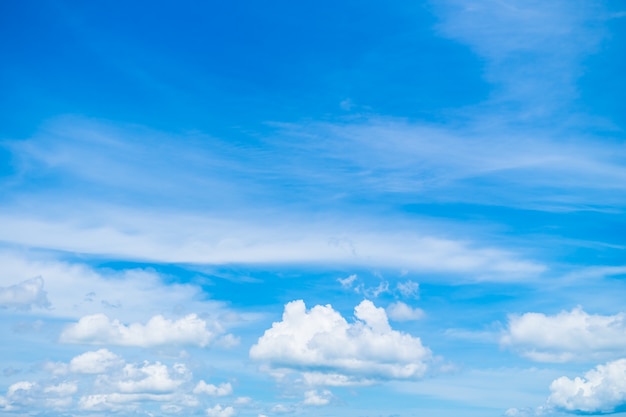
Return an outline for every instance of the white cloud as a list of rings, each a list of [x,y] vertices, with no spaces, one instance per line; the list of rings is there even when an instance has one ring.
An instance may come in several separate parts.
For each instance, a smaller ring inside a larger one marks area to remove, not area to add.
[[[44,291],[44,280],[40,277],[35,277],[7,287],[0,287],[0,308],[12,307],[18,309],[27,310],[34,306],[42,308],[46,308],[50,306],[50,302],[48,300],[46,291]]]
[[[61,335],[60,340],[65,343],[106,344],[125,346],[138,346],[145,347],[172,344],[186,344],[206,347],[214,338],[216,334],[207,328],[207,322],[195,314],[191,314],[175,321],[169,320],[160,315],[152,317],[145,325],[138,323],[126,325],[116,319],[110,320],[105,314],[96,314],[83,317],[75,324],[67,326]]]
[[[389,318],[396,321],[409,321],[422,319],[424,315],[424,311],[418,308],[413,308],[402,302],[398,301],[391,304],[385,309]]]
[[[164,364],[158,361],[152,362],[127,363],[123,358],[105,349],[101,349],[74,356],[68,363],[58,362],[49,363],[42,369],[49,374],[38,382],[24,381],[11,385],[7,394],[8,406],[18,409],[38,410],[51,408],[68,411],[74,407],[90,411],[115,411],[123,412],[155,407],[155,403],[160,403],[163,412],[174,413],[176,409],[182,410],[187,407],[197,411],[201,405],[196,396],[190,394],[194,386],[192,371],[183,363]],[[58,382],[60,376],[66,377],[70,371],[76,380]],[[222,385],[215,388],[220,394],[233,388]],[[73,396],[79,391],[81,395],[75,403]]]
[[[59,384],[50,386],[44,388],[44,393],[50,393],[61,396],[68,396],[74,394],[78,391],[78,387],[76,382],[64,382]]]
[[[204,380],[200,380],[196,386],[193,391],[194,394],[206,394],[212,396],[224,396],[232,394],[233,391],[231,383],[223,383],[218,386],[211,384],[207,384]]]
[[[548,316],[541,313],[526,313],[520,316],[513,315],[509,317],[508,329],[501,339],[501,345],[510,347],[529,359],[544,362],[563,362],[582,359],[597,358],[623,353],[626,348],[626,316],[622,313],[610,316],[587,314],[580,306],[570,311],[563,311],[553,316]]]
[[[351,288],[354,282],[357,278],[357,274],[353,274],[345,278],[338,278],[337,280],[341,285],[344,288]]]
[[[407,298],[419,298],[419,283],[409,280],[407,281],[398,283],[396,287],[401,294],[403,296]]]
[[[551,394],[547,402],[551,405],[572,412],[597,414],[614,412],[617,408],[626,405],[626,359],[620,359],[603,365],[599,365],[594,369],[587,372],[583,378],[579,377],[572,379],[563,376],[553,381],[550,387]]]
[[[349,323],[329,305],[318,305],[307,311],[303,300],[298,300],[286,304],[281,322],[275,322],[250,350],[250,358],[266,362],[273,367],[332,375],[344,375],[344,382],[356,384],[368,379],[411,379],[423,376],[432,357],[430,350],[423,346],[419,338],[394,330],[390,327],[384,309],[376,307],[371,301],[365,300],[355,308],[355,322]]]
[[[244,405],[249,404],[252,402],[252,398],[250,397],[237,397],[234,402],[237,405]]]
[[[272,412],[282,414],[286,413],[290,413],[294,411],[293,407],[290,407],[283,404],[276,404],[278,405],[274,405],[271,409]]]
[[[189,372],[183,364],[175,364],[172,370],[174,378],[170,375],[170,371],[167,366],[159,362],[153,363],[144,362],[142,366],[137,366],[133,364],[128,364],[123,367],[121,380],[116,383],[116,388],[123,393],[166,393],[175,391],[188,377]]]
[[[98,411],[104,411],[108,410],[115,411],[131,408],[133,403],[148,401],[153,401],[160,402],[172,400],[173,396],[171,395],[140,393],[136,394],[130,393],[115,393],[96,394],[86,395],[81,397],[78,404],[80,409]]]
[[[601,18],[602,5],[582,3],[576,7],[571,7],[571,2],[560,0],[548,2],[537,1],[503,2],[492,0],[474,1],[469,7],[464,1],[451,0],[436,3],[441,17],[440,31],[449,37],[467,44],[485,59],[485,73],[489,81],[499,86],[497,98],[525,102],[526,106],[534,103],[535,112],[552,108],[558,103],[573,99],[576,93],[574,83],[581,73],[580,67],[584,57],[595,51],[603,34],[597,23]]]
[[[329,404],[333,397],[332,393],[328,390],[324,390],[320,391],[316,390],[309,390],[304,393],[304,397],[303,404],[306,405],[317,406],[321,406]]]
[[[69,366],[70,371],[77,373],[92,374],[97,374],[105,372],[108,369],[114,366],[119,365],[123,362],[121,358],[106,349],[102,349],[95,351],[89,351],[75,357],[70,361]]]
[[[27,381],[20,381],[10,385],[7,391],[7,397],[11,398],[12,397],[16,396],[20,391],[29,391],[35,387],[36,385],[35,383]]]
[[[116,315],[130,321],[146,321],[151,317],[164,312],[175,311],[185,314],[201,311],[216,317],[230,312],[223,303],[197,296],[203,292],[200,287],[190,284],[165,283],[160,274],[148,268],[132,268],[117,270],[106,268],[94,268],[84,263],[55,260],[53,255],[40,252],[29,252],[0,249],[0,286],[9,286],[13,283],[7,279],[18,281],[30,280],[34,276],[41,276],[44,281],[48,299],[53,307],[36,313],[65,319],[72,318],[77,320],[83,316],[99,313],[110,315],[113,309]]]
[[[369,219],[343,221],[339,233],[334,222],[302,225],[301,218],[281,219],[283,223],[289,221],[294,227],[274,227],[271,220],[255,222],[251,219],[234,219],[224,215],[209,217],[163,213],[130,212],[122,208],[107,214],[106,225],[99,228],[86,228],[81,224],[105,222],[101,219],[83,218],[84,213],[74,213],[75,219],[43,220],[26,216],[22,213],[8,214],[0,212],[0,224],[7,225],[0,230],[0,238],[16,245],[36,246],[57,250],[111,256],[117,258],[151,260],[160,262],[209,264],[274,262],[278,263],[342,262],[359,265],[405,267],[420,270],[477,274],[482,279],[513,280],[542,272],[545,267],[532,261],[522,259],[516,254],[498,248],[481,247],[480,243],[450,239],[409,232],[405,224],[396,225],[394,230],[364,230],[359,223],[367,223]],[[338,235],[348,235],[350,244],[344,244],[342,239],[336,240]],[[122,299],[137,303],[126,296]],[[95,290],[87,289],[83,295]]]
[[[206,413],[208,417],[231,417],[235,415],[235,411],[233,407],[229,406],[225,407],[223,407],[219,404],[218,404],[213,407],[206,410]]]

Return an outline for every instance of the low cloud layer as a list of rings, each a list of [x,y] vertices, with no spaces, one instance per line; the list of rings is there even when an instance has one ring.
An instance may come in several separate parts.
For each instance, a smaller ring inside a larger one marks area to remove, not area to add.
[[[302,371],[308,376],[317,376],[309,381],[322,385],[347,385],[360,383],[368,379],[410,379],[422,377],[427,370],[432,357],[431,351],[423,346],[419,338],[394,330],[390,326],[384,309],[376,307],[371,301],[363,300],[355,309],[355,321],[350,323],[329,305],[317,305],[308,311],[302,299],[287,304],[281,321],[273,324],[250,350],[250,358],[268,363],[272,368]]]

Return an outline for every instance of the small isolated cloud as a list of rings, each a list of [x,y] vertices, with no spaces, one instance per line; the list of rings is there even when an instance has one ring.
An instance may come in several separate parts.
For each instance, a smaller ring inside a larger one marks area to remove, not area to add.
[[[352,288],[353,284],[357,278],[357,274],[353,274],[345,278],[338,278],[337,280],[341,285],[344,288]]]
[[[43,308],[47,308],[51,305],[48,300],[46,291],[43,289],[44,285],[44,280],[40,277],[29,279],[8,287],[0,287],[0,308],[13,308],[21,310],[30,310],[33,306]]]
[[[329,404],[333,397],[331,392],[328,390],[324,390],[320,391],[316,390],[309,390],[304,393],[304,397],[303,404],[313,406],[321,406]]]
[[[626,405],[626,359],[620,359],[603,365],[599,365],[594,369],[587,372],[584,377],[576,377],[572,379],[563,376],[553,381],[550,387],[551,394],[548,400],[549,404],[561,409],[578,414],[584,413],[595,414],[611,413]]]
[[[389,305],[386,309],[387,315],[391,320],[400,321],[410,321],[422,319],[424,315],[424,311],[418,308],[413,308],[402,302],[398,301]]]
[[[390,326],[384,309],[376,307],[370,300],[363,300],[355,309],[355,321],[350,323],[329,305],[318,305],[307,311],[305,304],[301,299],[285,305],[282,321],[274,323],[250,350],[250,358],[268,363],[271,368],[299,371],[306,375],[317,375],[316,381],[322,384],[333,381],[340,385],[362,384],[364,380],[379,379],[407,379],[418,378],[424,375],[432,358],[431,350],[423,346],[419,338],[394,330]]]
[[[215,338],[215,333],[207,328],[207,322],[195,314],[191,314],[175,321],[166,319],[160,315],[152,317],[146,324],[134,323],[126,325],[115,319],[111,320],[105,314],[96,314],[83,317],[75,324],[70,325],[62,332],[60,340],[65,343],[102,344],[147,347],[170,344],[206,346]]]
[[[194,394],[206,394],[212,396],[226,396],[232,394],[233,391],[231,383],[223,383],[218,386],[211,384],[207,384],[204,380],[200,380],[196,386],[193,391]]]
[[[69,364],[69,370],[76,373],[91,374],[97,374],[105,372],[108,369],[122,363],[123,362],[121,358],[106,349],[101,349],[97,351],[90,351],[77,356],[72,359]]]
[[[591,315],[583,311],[580,306],[570,311],[563,311],[553,316],[549,316],[539,313],[526,313],[520,316],[510,316],[508,328],[500,341],[503,346],[508,346],[517,351],[523,356],[535,361],[546,362],[564,362],[595,357],[602,357],[614,353],[623,352],[626,348],[626,316],[622,313],[610,316],[596,315]]]
[[[278,404],[274,406],[273,406],[271,410],[273,413],[277,413],[282,414],[291,413],[294,411],[293,407],[284,405],[285,404]]]
[[[419,283],[409,280],[407,281],[398,283],[396,287],[398,291],[403,297],[408,298],[415,298],[415,299],[419,298]]]
[[[218,404],[213,407],[206,410],[206,413],[208,417],[231,417],[235,415],[235,411],[233,407],[229,406],[225,407],[223,407],[219,404]]]

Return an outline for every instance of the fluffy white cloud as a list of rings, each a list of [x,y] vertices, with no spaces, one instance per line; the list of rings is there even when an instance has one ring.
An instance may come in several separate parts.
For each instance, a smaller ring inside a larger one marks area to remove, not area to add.
[[[610,316],[596,315],[590,315],[578,307],[570,311],[563,311],[553,316],[549,316],[539,313],[527,313],[520,316],[510,316],[508,329],[501,339],[501,344],[512,348],[528,358],[536,361],[549,362],[564,362],[572,360],[604,357],[613,353],[623,352],[626,348],[626,316],[622,313]]]
[[[200,380],[196,386],[193,391],[194,394],[206,394],[212,396],[224,396],[232,394],[233,391],[231,383],[223,383],[218,386],[211,384],[207,384],[204,380]]]
[[[0,306],[5,308],[9,307],[23,310],[27,310],[34,306],[42,308],[46,308],[50,306],[46,291],[43,289],[44,285],[44,280],[40,277],[35,277],[7,287],[0,287]]]
[[[322,390],[321,392],[316,390],[309,390],[304,393],[304,397],[303,403],[304,405],[321,406],[329,404],[332,398],[332,393],[328,390]]]
[[[223,407],[219,404],[218,404],[213,407],[206,410],[206,413],[208,417],[231,417],[235,415],[235,411],[233,407],[227,406],[228,407]]]
[[[565,377],[561,377],[553,381],[550,387],[551,393],[548,403],[559,408],[576,413],[607,413],[614,412],[618,407],[626,405],[626,359],[621,359],[598,366],[587,372],[583,378],[579,377],[572,379]]]
[[[70,361],[69,366],[70,371],[77,373],[92,374],[97,374],[105,372],[107,369],[122,363],[122,359],[106,349],[102,349],[95,351],[90,351],[77,356]]]
[[[160,315],[154,316],[144,325],[140,323],[133,323],[127,326],[116,319],[112,320],[102,313],[83,317],[77,323],[68,326],[61,335],[60,340],[67,343],[106,344],[114,345],[147,347],[170,344],[184,344],[195,345],[203,347],[208,345],[215,337],[215,333],[207,328],[207,322],[195,314],[191,314],[175,321],[169,320]]]
[[[183,364],[174,364],[172,371],[175,377],[170,376],[170,371],[167,366],[158,362],[152,364],[145,361],[142,366],[131,364],[125,365],[122,372],[122,380],[118,381],[116,385],[119,390],[123,393],[165,393],[175,391],[185,380],[190,373]]]
[[[394,330],[390,326],[384,309],[378,308],[369,300],[364,300],[355,309],[355,322],[349,323],[329,305],[317,305],[308,311],[302,299],[287,304],[281,321],[273,324],[250,350],[250,358],[269,363],[271,367],[303,371],[314,371],[322,374],[341,375],[346,385],[353,383],[362,383],[362,379],[409,379],[423,376],[432,357],[430,350],[423,346],[419,338]]]
[[[389,305],[386,309],[387,314],[390,319],[397,321],[406,321],[417,320],[421,319],[424,315],[424,311],[418,308],[413,308],[402,302],[398,301]]]

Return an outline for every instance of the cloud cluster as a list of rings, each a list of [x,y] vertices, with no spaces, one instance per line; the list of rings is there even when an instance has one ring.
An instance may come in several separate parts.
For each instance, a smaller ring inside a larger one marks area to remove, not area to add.
[[[554,380],[550,386],[551,394],[547,402],[551,405],[571,412],[597,414],[614,412],[621,407],[626,406],[626,359],[620,359],[603,365],[599,365],[594,369],[589,371],[582,377],[568,378],[564,376]]]
[[[309,390],[304,393],[304,399],[302,403],[303,405],[318,406],[328,405],[333,398],[332,393],[328,390],[324,390],[320,391],[316,390]]]
[[[43,368],[50,374],[39,381],[19,381],[8,387],[5,396],[0,396],[0,411],[19,411],[49,408],[61,411],[78,410],[85,412],[134,412],[140,410],[151,410],[156,407],[167,413],[180,412],[186,408],[197,410],[205,406],[202,397],[196,397],[195,393],[226,397],[233,393],[232,387],[228,382],[217,385],[207,384],[203,379],[194,386],[193,373],[184,363],[165,364],[159,361],[151,362],[130,363],[106,348],[77,355],[68,362],[49,363]],[[222,408],[223,416],[232,415],[235,410],[231,407]]]
[[[146,324],[136,323],[126,325],[115,319],[111,320],[105,314],[96,314],[83,317],[77,323],[67,326],[60,336],[60,340],[65,343],[102,344],[125,346],[149,347],[169,344],[206,346],[215,339],[216,333],[208,328],[208,323],[195,314],[191,314],[175,321],[166,319],[160,315],[152,317]]]
[[[587,360],[591,358],[598,358],[622,352],[626,349],[626,316],[622,313],[607,316],[587,314],[580,306],[570,311],[564,311],[552,316],[548,316],[541,313],[527,313],[517,316],[510,316],[507,330],[501,339],[501,345],[510,347],[531,360],[545,362],[563,362],[575,360]]]
[[[308,381],[323,385],[347,385],[361,383],[365,380],[388,379],[412,379],[422,377],[427,370],[432,357],[431,351],[423,346],[419,338],[394,330],[390,326],[384,309],[376,307],[370,300],[363,300],[354,310],[356,320],[350,323],[329,305],[317,305],[308,311],[302,299],[285,304],[282,321],[274,323],[250,350],[250,358],[269,364],[272,368],[294,370],[303,372],[310,377]]]
[[[0,287],[0,308],[13,308],[23,310],[29,310],[33,306],[42,308],[46,308],[50,306],[46,291],[43,289],[44,285],[44,280],[40,277],[35,277],[7,287]]]

